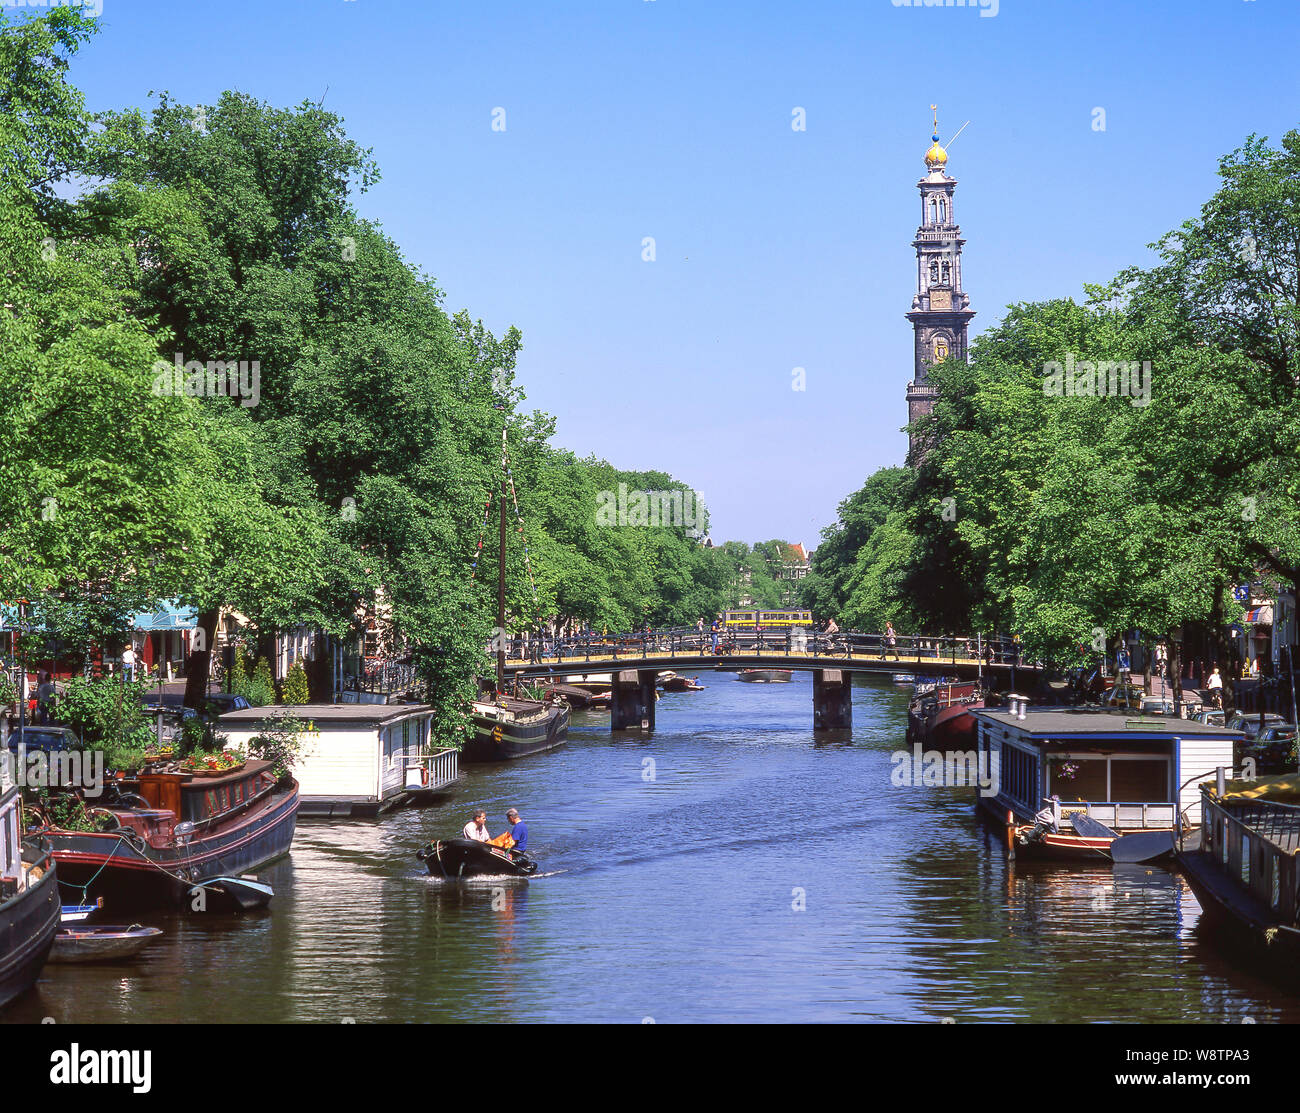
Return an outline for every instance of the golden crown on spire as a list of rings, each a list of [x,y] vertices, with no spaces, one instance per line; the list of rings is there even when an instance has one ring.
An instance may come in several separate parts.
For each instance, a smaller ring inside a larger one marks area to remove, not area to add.
[[[925,155],[926,164],[931,170],[945,166],[948,160],[947,152],[939,142],[939,138],[937,118],[937,105],[931,104],[931,108],[934,113],[934,130],[932,136],[932,145],[927,151]]]

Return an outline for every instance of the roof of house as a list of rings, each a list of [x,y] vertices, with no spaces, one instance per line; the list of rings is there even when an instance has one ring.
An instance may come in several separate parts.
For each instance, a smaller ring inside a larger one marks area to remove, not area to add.
[[[1242,732],[1208,724],[1173,717],[1142,715],[1120,710],[1115,711],[1057,708],[1037,710],[1029,707],[1024,720],[1019,719],[1009,711],[984,709],[973,712],[977,717],[1005,726],[1032,737],[1059,737],[1065,735],[1119,735],[1129,737],[1150,736],[1154,737],[1189,736],[1237,739],[1244,736]]]
[[[220,724],[230,726],[253,725],[283,716],[318,724],[325,722],[364,725],[379,725],[416,714],[433,712],[433,706],[425,704],[319,704],[281,705],[241,709],[218,716]]]

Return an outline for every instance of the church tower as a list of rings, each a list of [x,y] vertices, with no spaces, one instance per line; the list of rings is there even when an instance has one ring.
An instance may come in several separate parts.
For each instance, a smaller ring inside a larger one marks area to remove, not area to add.
[[[924,155],[928,173],[918,183],[921,201],[921,223],[913,244],[917,257],[917,290],[907,317],[914,329],[914,374],[907,391],[909,425],[931,412],[938,390],[928,380],[928,367],[947,359],[967,359],[967,324],[975,314],[969,307],[970,297],[962,291],[961,251],[964,244],[954,213],[955,179],[946,175],[947,153],[939,141],[936,113],[932,145]],[[914,430],[909,432],[909,463],[917,464],[925,448]]]

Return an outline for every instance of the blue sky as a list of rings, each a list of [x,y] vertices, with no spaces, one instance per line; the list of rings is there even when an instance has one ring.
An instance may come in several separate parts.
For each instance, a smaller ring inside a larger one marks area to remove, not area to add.
[[[627,468],[664,470],[699,489],[711,509],[714,539],[783,537],[813,546],[841,500],[879,467],[901,463],[906,450],[904,389],[912,374],[910,324],[918,181],[937,101],[943,139],[972,121],[950,152],[976,333],[997,321],[1008,303],[1074,295],[1126,265],[1150,260],[1145,245],[1194,214],[1213,191],[1217,161],[1253,131],[1277,139],[1298,121],[1297,76],[1285,55],[1300,34],[1296,0],[1000,0],[992,17],[977,7],[899,7],[891,0],[809,0],[796,4],[697,0],[425,0],[167,1],[103,0],[102,30],[72,69],[94,109],[148,104],[151,89],[201,104],[234,87],[279,106],[324,98],[356,140],[373,149],[384,179],[356,201],[445,292],[448,310],[467,308],[498,334],[514,323],[525,336],[519,371],[530,404],[558,417],[557,443]],[[794,367],[806,368],[806,391],[791,391]],[[642,261],[642,239],[656,239],[656,261]],[[807,131],[791,129],[793,108],[806,110]],[[505,108],[505,131],[491,129],[494,108]],[[1106,109],[1105,131],[1093,130],[1095,107]]]

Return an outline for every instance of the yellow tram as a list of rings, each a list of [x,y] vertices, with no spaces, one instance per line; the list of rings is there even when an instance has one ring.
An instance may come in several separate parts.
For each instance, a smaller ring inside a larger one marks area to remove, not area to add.
[[[795,627],[811,627],[812,623],[811,611],[794,609],[790,610],[752,610],[729,610],[723,613],[723,624],[725,628],[735,630],[753,630],[757,627],[764,629],[779,629]]]

